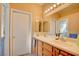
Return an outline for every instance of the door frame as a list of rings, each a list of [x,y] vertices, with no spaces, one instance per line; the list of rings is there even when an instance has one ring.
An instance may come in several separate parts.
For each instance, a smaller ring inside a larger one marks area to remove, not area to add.
[[[13,38],[12,40],[13,32],[12,28],[13,30],[12,26],[13,28],[12,16],[13,12],[17,12],[27,14],[31,15],[30,16],[30,20],[29,23],[30,21],[29,26],[29,31],[30,29],[29,33],[30,31],[30,37],[29,38],[31,41],[30,43],[31,45],[29,48],[30,49],[29,52],[31,53],[32,50],[31,49],[32,44],[31,43],[32,41],[32,13],[25,11],[20,10],[11,8],[11,14],[10,27],[10,55],[13,55]]]
[[[0,4],[2,7],[2,12],[1,19],[5,21],[4,22],[5,26],[4,24],[5,28],[4,30],[5,32],[4,45],[4,56],[9,56],[9,18],[10,14],[9,16],[10,7],[8,3],[2,3]]]

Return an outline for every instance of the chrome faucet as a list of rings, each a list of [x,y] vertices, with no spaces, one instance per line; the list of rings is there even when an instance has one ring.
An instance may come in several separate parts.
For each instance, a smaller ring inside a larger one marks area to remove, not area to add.
[[[60,33],[56,33],[56,39],[57,41],[60,37]]]

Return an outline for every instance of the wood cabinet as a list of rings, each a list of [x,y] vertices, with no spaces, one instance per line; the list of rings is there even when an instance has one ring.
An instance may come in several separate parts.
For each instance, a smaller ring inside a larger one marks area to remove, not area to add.
[[[48,51],[52,52],[52,46],[46,43],[43,43],[43,48],[47,49]]]
[[[70,55],[66,52],[62,51],[61,50],[59,55],[66,56]]]
[[[42,42],[40,41],[38,41],[38,55],[41,56],[42,56]]]
[[[75,56],[72,54],[67,52],[60,49],[49,44],[41,41],[39,40],[34,40],[36,41],[35,45],[36,43],[35,48],[35,53],[39,56]]]
[[[43,56],[52,56],[52,52],[51,52],[48,50],[44,48],[43,49]]]
[[[52,56],[52,46],[46,43],[43,43],[43,55],[46,56]]]
[[[60,50],[60,54],[58,55],[65,56],[75,56],[65,51]]]
[[[59,54],[59,49],[55,47],[53,47],[52,52],[53,56],[58,56]]]

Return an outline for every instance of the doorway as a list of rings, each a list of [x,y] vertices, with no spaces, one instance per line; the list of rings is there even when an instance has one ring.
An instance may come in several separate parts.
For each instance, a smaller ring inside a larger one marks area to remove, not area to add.
[[[32,28],[31,23],[32,25],[31,18],[31,13],[30,13],[23,11],[12,9],[11,12],[11,24],[10,28],[11,34],[10,32],[11,36],[10,35],[11,39],[11,42],[10,40],[11,47],[10,45],[11,49],[11,53],[14,57],[15,56],[26,54],[31,53],[31,43],[32,35],[31,37],[32,32]]]

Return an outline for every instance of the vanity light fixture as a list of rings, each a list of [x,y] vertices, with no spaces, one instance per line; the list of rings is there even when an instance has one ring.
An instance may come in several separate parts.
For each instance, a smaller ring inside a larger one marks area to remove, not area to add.
[[[51,6],[47,9],[46,9],[44,13],[47,14],[47,13],[52,11],[59,7],[60,6],[64,4],[65,3],[53,3],[52,5],[54,6]]]

